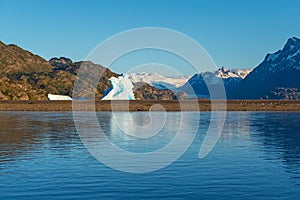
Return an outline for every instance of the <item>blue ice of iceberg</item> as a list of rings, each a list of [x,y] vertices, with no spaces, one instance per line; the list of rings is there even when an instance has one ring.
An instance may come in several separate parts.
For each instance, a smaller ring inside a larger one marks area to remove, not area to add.
[[[129,75],[122,75],[117,78],[116,77],[112,77],[109,79],[112,86],[104,92],[104,97],[102,97],[102,100],[135,100],[134,94],[133,91],[133,87],[134,87],[131,81],[128,76]]]

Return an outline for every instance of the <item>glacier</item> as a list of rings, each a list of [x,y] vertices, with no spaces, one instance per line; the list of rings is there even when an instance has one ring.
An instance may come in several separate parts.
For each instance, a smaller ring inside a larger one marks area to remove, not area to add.
[[[130,79],[133,83],[142,82],[148,83],[149,84],[159,89],[164,89],[162,90],[168,89],[175,90],[186,83],[191,77],[192,76],[179,76],[181,75],[175,76],[167,76],[154,72],[156,73],[139,72],[141,73],[132,73],[128,75]]]
[[[102,100],[135,100],[135,98],[133,90],[134,87],[133,84],[129,78],[128,75],[122,75],[117,78],[115,77],[111,77],[109,80],[112,86],[107,90],[105,92],[103,98],[102,96]]]

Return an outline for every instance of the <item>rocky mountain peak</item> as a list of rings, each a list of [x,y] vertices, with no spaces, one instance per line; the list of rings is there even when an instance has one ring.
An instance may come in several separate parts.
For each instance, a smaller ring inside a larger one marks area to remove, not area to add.
[[[271,53],[267,54],[264,61],[267,62],[281,62],[287,60],[289,60],[293,55],[294,57],[299,50],[300,48],[300,39],[296,37],[293,37],[288,39],[282,50],[279,50],[274,53]]]
[[[55,58],[57,57],[53,58],[52,58],[49,60],[50,64],[58,63],[65,64],[71,64],[74,62],[70,59],[65,57]]]
[[[288,40],[282,49],[282,50],[275,51],[277,52],[271,54],[267,54],[263,62],[256,67],[249,75],[246,79],[255,79],[260,80],[265,79],[264,77],[270,74],[279,73],[286,70],[293,70],[297,68],[300,68],[300,39],[296,38],[297,37],[293,37],[289,39]]]
[[[49,61],[50,64],[55,67],[59,69],[65,69],[69,66],[73,64],[73,61],[71,59],[63,57],[59,57],[61,58],[51,58]]]
[[[264,61],[257,66],[241,83],[238,90],[235,91],[234,98],[251,98],[255,99],[260,98],[286,98],[279,94],[291,92],[290,88],[299,88],[300,61],[300,38],[293,37],[288,39],[283,48],[271,54],[267,54]],[[280,92],[273,92],[279,90],[277,89],[281,87]],[[297,98],[299,98],[294,95],[291,95]]]
[[[235,73],[235,72],[230,70],[223,67],[219,68],[216,72],[215,71],[216,77],[227,79],[228,78],[238,78],[240,77],[236,74]]]
[[[299,49],[300,45],[300,39],[296,37],[291,37],[293,38],[289,38],[285,46],[284,45],[284,49],[293,48],[294,47],[298,47]]]
[[[283,50],[279,50],[274,53],[268,53],[265,58],[265,61],[268,62],[273,62],[274,61],[281,55],[282,51]]]

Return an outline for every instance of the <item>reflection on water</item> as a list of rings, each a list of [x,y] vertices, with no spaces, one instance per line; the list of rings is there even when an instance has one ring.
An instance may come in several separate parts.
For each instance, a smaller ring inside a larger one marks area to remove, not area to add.
[[[300,113],[244,112],[228,112],[225,126],[219,141],[211,153],[204,159],[198,159],[198,153],[210,120],[210,116],[208,112],[201,113],[201,118],[199,130],[194,142],[187,152],[171,166],[156,172],[138,175],[119,172],[109,168],[100,163],[89,154],[82,144],[74,126],[72,113],[26,112],[0,112],[0,198],[46,198],[62,197],[74,199],[91,198],[120,199],[130,199],[135,198],[150,199],[154,198],[165,199],[180,198],[197,199],[201,198],[208,199],[296,199],[300,197],[300,135],[299,131]],[[156,135],[147,139],[136,138],[123,133],[114,120],[110,112],[97,113],[98,120],[107,137],[114,143],[127,150],[137,152],[146,152],[153,151],[162,147],[170,142],[176,132],[176,125],[180,120],[180,113],[168,113],[168,120],[163,130]],[[148,113],[139,112],[130,114],[133,120],[140,126],[150,123]],[[194,118],[200,113],[190,113],[184,124],[184,134],[190,134],[191,126],[195,126]],[[129,123],[124,116],[124,124]],[[100,140],[103,135],[94,138]],[[121,118],[124,113],[118,113]],[[138,128],[131,125],[132,129]]]
[[[160,123],[163,124],[163,128],[157,129],[156,123],[151,122],[151,118],[148,113],[140,112],[133,112],[131,113],[116,113],[117,117],[110,113],[98,113],[98,119],[100,124],[107,124],[107,118],[110,119],[109,123],[109,131],[105,131],[106,135],[107,135],[111,142],[117,145],[123,149],[127,151],[140,153],[143,152],[152,152],[164,147],[166,145],[173,139],[177,133],[179,129],[181,118],[181,113],[166,113],[166,120]],[[183,125],[184,126],[192,125],[193,121],[191,120]],[[152,116],[152,118],[156,118],[158,116]],[[188,131],[186,134],[187,135],[191,134]],[[155,113],[156,115],[160,115],[160,113]]]
[[[51,148],[57,148],[64,149],[73,147],[68,144],[71,144],[75,138],[78,142],[78,138],[76,134],[69,134],[75,131],[72,118],[72,114],[70,113],[58,114],[60,113],[44,113],[4,112],[0,112],[0,162],[5,162],[12,161],[16,160],[18,156],[29,154],[35,151],[39,151],[40,149]],[[30,159],[30,155],[26,157]]]
[[[260,156],[267,160],[280,161],[280,162],[287,172],[293,174],[291,178],[300,178],[300,117],[300,113],[284,112],[237,112],[229,114],[223,135],[223,138],[230,138],[232,141],[234,137],[243,138],[246,144],[251,140],[255,142],[256,146],[256,152],[259,151],[265,153]]]
[[[249,119],[252,130],[252,134],[253,140],[257,141],[258,143],[262,143],[262,148],[266,153],[266,159],[274,160],[276,159],[281,161],[283,165],[287,172],[292,173],[294,178],[300,178],[300,132],[299,128],[300,122],[300,113],[271,113],[273,114],[265,113],[256,113]]]

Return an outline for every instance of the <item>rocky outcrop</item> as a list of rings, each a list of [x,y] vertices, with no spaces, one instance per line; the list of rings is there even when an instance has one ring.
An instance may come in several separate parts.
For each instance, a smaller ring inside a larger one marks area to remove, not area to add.
[[[134,91],[136,100],[174,100],[178,99],[175,93],[170,90],[161,90],[154,87],[147,83],[143,82],[136,82],[138,83],[134,83]]]

